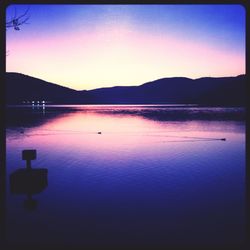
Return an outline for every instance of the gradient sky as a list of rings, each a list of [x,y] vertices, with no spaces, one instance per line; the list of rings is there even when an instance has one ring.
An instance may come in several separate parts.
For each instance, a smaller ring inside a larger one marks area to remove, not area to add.
[[[7,53],[6,68],[7,72],[18,72],[32,76],[78,90],[93,89],[101,87],[133,85],[139,85],[159,78],[181,76],[192,78],[196,78],[208,76],[216,77],[227,76],[234,76],[245,73],[245,9],[240,5],[141,5],[104,5],[10,5],[7,9],[7,20],[11,19],[16,13],[17,16],[25,12],[29,7],[29,24],[22,25],[20,32],[12,29],[7,29],[6,36],[6,47]]]

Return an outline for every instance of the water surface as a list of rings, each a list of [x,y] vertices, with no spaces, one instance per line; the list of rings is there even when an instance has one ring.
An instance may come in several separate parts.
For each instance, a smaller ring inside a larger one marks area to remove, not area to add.
[[[7,107],[6,145],[7,149],[7,169],[8,175],[19,168],[25,167],[25,163],[21,158],[22,149],[37,149],[37,159],[31,163],[34,168],[48,168],[48,186],[44,191],[32,197],[37,201],[37,208],[31,212],[24,207],[25,194],[19,195],[10,193],[9,182],[7,188],[7,239],[9,243],[21,244],[28,243],[49,245],[88,246],[177,246],[237,246],[244,242],[245,224],[245,133],[244,108],[214,108],[190,106],[145,105],[95,105],[70,106],[24,107]]]

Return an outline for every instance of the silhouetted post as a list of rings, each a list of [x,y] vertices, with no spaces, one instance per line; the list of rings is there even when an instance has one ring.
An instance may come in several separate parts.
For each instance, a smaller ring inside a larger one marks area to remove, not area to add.
[[[34,199],[33,200],[32,195],[37,194],[41,192],[47,187],[48,183],[47,176],[49,171],[45,168],[31,168],[31,160],[35,160],[36,158],[36,150],[32,149],[28,150],[23,150],[22,153],[22,160],[26,160],[26,168],[22,168],[18,169],[12,173],[10,175],[9,180],[10,186],[10,190],[12,194],[26,194],[28,198],[24,201],[24,205],[27,209],[31,210],[35,210],[38,202]]]
[[[36,200],[32,198],[32,194],[27,194],[27,198],[28,199],[24,200],[24,207],[29,210],[31,211],[36,210],[37,206],[37,202]]]
[[[36,150],[23,150],[22,153],[22,160],[26,160],[26,168],[27,170],[31,170],[32,169],[31,166],[31,160],[35,160],[36,158]]]

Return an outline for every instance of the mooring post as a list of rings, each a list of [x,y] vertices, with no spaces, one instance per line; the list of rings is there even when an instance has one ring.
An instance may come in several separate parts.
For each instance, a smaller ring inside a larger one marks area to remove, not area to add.
[[[26,168],[30,170],[31,168],[31,160],[27,159],[26,162]]]
[[[26,160],[26,168],[27,170],[31,170],[32,169],[31,166],[31,160],[35,160],[36,158],[36,150],[32,150],[34,149],[30,150],[23,150],[22,153],[22,159],[25,160]]]

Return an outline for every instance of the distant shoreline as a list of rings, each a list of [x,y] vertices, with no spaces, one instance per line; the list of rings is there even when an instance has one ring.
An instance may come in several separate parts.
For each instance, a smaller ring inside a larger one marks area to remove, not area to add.
[[[179,107],[195,107],[200,108],[205,107],[210,108],[217,108],[215,107],[222,108],[246,108],[246,106],[236,105],[210,105],[190,104],[144,104],[114,104],[116,103],[110,104],[70,104],[66,103],[68,104],[45,104],[44,106],[46,107],[66,107],[85,106],[119,106],[123,107],[130,106],[141,107],[139,106],[146,107],[172,107],[170,108]],[[31,108],[29,107],[42,108],[43,106],[43,105],[22,104],[7,104],[4,106],[8,108],[17,107],[24,108],[26,107]]]

